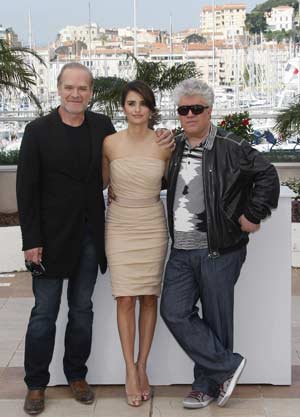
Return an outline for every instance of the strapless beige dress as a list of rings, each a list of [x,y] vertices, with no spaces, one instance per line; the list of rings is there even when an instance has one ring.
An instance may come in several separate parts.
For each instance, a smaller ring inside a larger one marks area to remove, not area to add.
[[[133,157],[128,157],[113,160],[110,164],[110,180],[116,199],[108,206],[106,218],[106,230],[105,237],[106,251],[112,286],[112,293],[114,297],[125,296],[152,295],[160,295],[162,277],[168,242],[168,236],[164,208],[160,198],[161,180],[164,174],[165,162],[159,159],[143,157],[139,158]]]

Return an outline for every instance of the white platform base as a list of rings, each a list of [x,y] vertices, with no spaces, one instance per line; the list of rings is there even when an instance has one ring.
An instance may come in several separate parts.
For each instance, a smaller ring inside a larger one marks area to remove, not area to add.
[[[11,226],[7,227],[0,227],[0,272],[5,272],[20,271],[25,270],[24,261],[24,256],[22,250],[22,241],[20,227],[18,226]]]
[[[247,358],[247,365],[240,381],[244,383],[265,383],[277,385],[287,385],[291,383],[291,252],[290,193],[286,187],[282,187],[279,206],[270,220],[262,224],[261,231],[251,236],[247,259],[236,287],[235,320],[235,349]],[[88,364],[89,369],[88,381],[93,384],[123,384],[125,371],[116,324],[116,306],[111,294],[108,272],[105,276],[99,277],[94,294],[94,331],[92,351]],[[177,344],[159,317],[148,369],[151,383],[155,385],[182,384],[191,384],[193,377],[193,364]],[[51,368],[51,385],[67,383],[62,370],[63,342],[67,314],[66,293],[64,294],[57,326],[57,341]]]

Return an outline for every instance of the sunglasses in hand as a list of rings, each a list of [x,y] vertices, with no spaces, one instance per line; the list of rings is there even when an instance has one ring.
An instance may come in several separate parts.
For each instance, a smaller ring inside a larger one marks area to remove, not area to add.
[[[197,105],[187,105],[179,106],[177,109],[178,114],[184,116],[188,115],[190,109],[193,115],[198,115],[204,112],[204,110],[209,108],[209,106],[205,106],[200,104],[195,104]]]
[[[34,277],[38,277],[42,276],[45,272],[45,267],[41,264],[43,263],[36,264],[36,263],[25,260],[25,265],[28,271],[31,272],[32,276]]]

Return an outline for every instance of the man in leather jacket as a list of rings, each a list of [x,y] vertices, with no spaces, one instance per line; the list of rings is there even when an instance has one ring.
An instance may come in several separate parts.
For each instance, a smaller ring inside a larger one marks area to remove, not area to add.
[[[211,116],[214,97],[213,90],[205,83],[196,79],[190,79],[182,82],[175,88],[174,96],[183,132],[176,137],[177,145],[169,165],[167,202],[169,229],[172,240],[172,249],[166,269],[161,304],[161,314],[168,327],[180,345],[195,363],[192,390],[183,401],[184,408],[203,408],[216,399],[219,406],[224,406],[230,397],[247,361],[239,353],[233,353],[233,323],[234,287],[245,259],[249,233],[259,230],[261,220],[270,215],[272,209],[276,208],[279,196],[279,181],[275,168],[244,139],[211,124]],[[202,309],[202,319],[198,313],[197,303],[200,298]]]

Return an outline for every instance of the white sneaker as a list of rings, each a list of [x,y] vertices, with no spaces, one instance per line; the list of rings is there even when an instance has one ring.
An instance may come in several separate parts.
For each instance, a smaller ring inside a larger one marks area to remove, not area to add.
[[[244,357],[243,359],[238,367],[234,373],[229,379],[225,380],[223,384],[220,387],[220,393],[217,400],[217,405],[221,407],[223,407],[228,401],[233,392],[234,389],[239,379],[246,364],[246,360]]]
[[[207,406],[213,401],[216,399],[200,391],[194,391],[196,390],[192,391],[184,398],[183,403],[182,403],[184,408],[194,409],[203,408]]]

